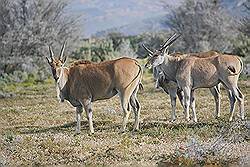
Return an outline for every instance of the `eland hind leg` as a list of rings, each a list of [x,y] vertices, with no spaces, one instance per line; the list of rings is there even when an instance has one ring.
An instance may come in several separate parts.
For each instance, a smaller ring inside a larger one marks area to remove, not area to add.
[[[125,132],[127,121],[128,123],[128,119],[131,112],[132,111],[128,110],[129,105],[131,105],[130,103],[130,99],[135,90],[137,91],[136,89],[140,88],[139,87],[140,80],[136,80],[127,87],[124,89],[120,91],[119,91],[121,103],[122,108],[123,112],[123,119],[122,123],[121,132]],[[139,120],[139,117],[138,118]]]
[[[121,98],[120,96],[121,100],[121,105],[123,112],[123,119],[122,123],[121,132],[125,132],[127,121],[128,123],[128,119],[131,111],[129,109],[128,111],[129,105],[130,94],[128,92],[124,92],[122,93],[121,94]]]
[[[235,105],[236,99],[232,92],[230,90],[228,91],[230,103],[230,116],[229,121],[232,121],[235,108]]]
[[[216,106],[215,117],[218,118],[220,117],[220,107],[221,101],[220,88],[219,83],[218,85],[211,88],[210,87],[210,91],[214,98]]]
[[[244,112],[245,108],[244,110],[244,96],[238,87],[237,88],[238,96],[236,96],[239,103],[240,116],[243,121],[245,117]]]
[[[232,77],[231,75],[230,79],[228,76],[228,78],[224,80],[224,84],[225,84],[229,91],[230,105],[230,116],[229,121],[232,121],[234,112],[235,104],[236,99],[239,103],[239,107],[240,115],[241,119],[244,119],[244,95],[243,95],[238,87],[237,83],[238,81],[238,76]]]
[[[177,95],[182,107],[184,108],[184,94],[182,90],[178,90],[177,88]]]
[[[234,96],[234,102],[235,104],[235,99],[237,99],[239,106],[240,117],[243,121],[244,119],[244,95],[243,95],[238,87],[234,87],[231,91],[231,96]],[[233,113],[232,111],[230,116],[229,121],[232,121],[234,112]]]
[[[185,108],[184,103],[184,93],[181,89],[177,89],[177,95],[181,105],[183,109],[183,113],[185,116],[185,111],[184,113]]]
[[[134,112],[135,118],[135,120],[133,130],[135,131],[139,130],[140,113],[141,107],[139,102],[137,98],[137,93],[139,86],[134,90],[134,91],[131,96],[130,99],[130,104],[132,107]]]
[[[185,87],[183,88],[184,96],[184,112],[186,116],[186,120],[189,121],[190,121],[189,109],[190,105],[190,101],[191,89],[189,87]]]

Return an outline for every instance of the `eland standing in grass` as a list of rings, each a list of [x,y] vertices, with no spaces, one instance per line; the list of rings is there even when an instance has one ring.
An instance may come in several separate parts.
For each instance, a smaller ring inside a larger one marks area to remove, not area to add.
[[[160,49],[153,52],[144,46],[145,49],[149,52],[150,56],[145,66],[148,67],[152,66],[158,69],[163,72],[164,76],[169,80],[177,83],[178,87],[183,91],[184,95],[184,112],[186,115],[186,119],[189,120],[189,107],[191,106],[194,121],[197,122],[194,94],[195,89],[200,88],[211,88],[221,83],[228,89],[230,102],[230,116],[229,121],[232,121],[234,112],[235,104],[236,100],[238,100],[241,119],[244,119],[244,96],[238,87],[238,79],[241,72],[242,72],[243,66],[242,60],[236,55],[221,54],[208,57],[201,58],[194,56],[181,56],[174,57],[167,54],[166,55],[166,51],[171,44],[179,37],[175,34],[165,42]]]
[[[183,91],[179,88],[176,82],[177,81],[170,80],[169,81],[168,76],[165,75],[164,70],[163,72],[161,68],[154,67],[153,70],[153,76],[156,81],[156,88],[162,88],[165,93],[169,94],[170,97],[172,110],[171,115],[171,122],[174,122],[176,119],[176,99],[178,96],[179,101],[184,109],[184,95]],[[170,56],[177,57],[187,57],[194,56],[200,58],[215,56],[219,55],[219,53],[215,51],[207,51],[209,52],[190,53],[186,54],[178,53],[179,52],[170,54]],[[218,118],[220,117],[220,90],[220,84],[216,85],[216,86],[209,88],[213,96],[215,101],[216,107],[215,117]],[[159,50],[160,51],[164,49],[164,46],[171,42],[172,43],[177,39],[176,34],[174,34],[163,44]],[[154,53],[143,44],[144,49],[148,51],[149,53],[150,58]],[[147,63],[146,68],[148,65]]]
[[[183,108],[184,108],[184,94],[182,90],[180,89],[175,81],[168,80],[168,77],[164,75],[163,71],[159,71],[162,70],[157,68],[157,67],[154,67],[153,70],[153,76],[156,81],[156,88],[162,88],[165,93],[169,94],[170,97],[172,110],[171,115],[171,122],[174,122],[176,119],[176,98],[178,97],[179,100]],[[220,107],[221,101],[220,96],[221,98],[220,89],[220,84],[210,88],[209,89],[214,98],[216,106],[215,115],[216,119],[220,117]],[[217,52],[213,51],[208,51],[210,52],[191,53],[187,54],[175,53],[169,55],[175,57],[182,56],[194,56],[202,58],[203,57],[209,57],[218,54]]]
[[[80,133],[81,120],[81,116],[83,109],[85,110],[89,124],[90,132],[94,133],[92,118],[92,108],[91,106],[92,102],[99,100],[108,99],[118,94],[120,98],[123,112],[123,120],[121,130],[124,133],[126,126],[130,113],[131,106],[135,115],[134,130],[139,130],[140,108],[140,104],[137,98],[137,92],[141,83],[142,75],[142,69],[138,62],[134,59],[128,58],[121,58],[114,60],[98,63],[93,63],[89,61],[78,61],[72,64],[69,68],[65,66],[66,59],[67,57],[63,55],[65,47],[65,42],[62,47],[59,58],[55,58],[51,47],[49,47],[50,57],[46,57],[51,69],[54,80],[55,79],[58,98],[62,103],[65,99],[72,104],[76,109],[76,118],[77,124],[76,129],[76,133]]]

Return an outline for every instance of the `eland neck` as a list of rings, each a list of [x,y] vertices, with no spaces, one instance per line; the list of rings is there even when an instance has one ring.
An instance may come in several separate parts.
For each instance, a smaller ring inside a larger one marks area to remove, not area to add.
[[[63,90],[68,80],[68,68],[66,67],[61,67],[60,69],[60,73],[59,78],[56,83],[57,96],[59,100],[59,101],[63,102],[64,99],[63,94]]]
[[[176,75],[177,68],[177,64],[175,59],[172,58],[174,57],[167,55],[165,55],[165,58],[163,63],[158,66],[157,65],[157,69],[158,69],[163,72],[164,75],[167,80],[176,81],[175,77]]]
[[[59,78],[57,82],[57,85],[60,90],[61,91],[64,87],[66,84],[68,80],[68,68],[66,67],[61,67],[60,69],[60,73]]]

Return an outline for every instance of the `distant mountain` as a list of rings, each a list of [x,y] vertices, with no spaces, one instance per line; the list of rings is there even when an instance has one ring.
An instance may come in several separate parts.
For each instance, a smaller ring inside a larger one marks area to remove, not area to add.
[[[140,34],[146,32],[154,32],[166,29],[168,29],[169,28],[162,25],[162,24],[166,18],[169,13],[163,13],[159,15],[141,20],[122,26],[115,27],[100,31],[99,31],[91,36],[99,37],[103,37],[110,33],[111,32],[119,32],[125,35],[135,35]],[[242,2],[246,1],[244,0],[240,1],[230,0],[222,0],[221,2],[223,7],[227,10],[228,10],[229,14],[230,14],[235,17],[241,17],[245,15],[243,14],[247,14],[244,11],[244,7],[242,6]]]
[[[174,9],[181,5],[185,0],[169,0],[165,1],[159,0],[123,0],[125,1],[117,0],[72,0],[69,12],[79,13],[84,15],[84,19],[82,21],[84,26],[83,29],[85,37],[93,36],[102,36],[112,31],[117,31],[125,34],[126,35],[136,35],[136,34],[148,31],[155,31],[162,30],[164,27],[160,24],[165,15],[171,11],[168,9]],[[236,17],[244,15],[244,8],[242,5],[243,2],[250,1],[248,0],[221,0],[222,5],[228,10],[230,14]]]
[[[106,30],[100,31],[96,33],[93,35],[91,36],[98,37],[103,37],[110,33],[111,32],[119,32],[125,35],[135,35],[140,34],[146,32],[154,32],[166,29],[162,24],[163,21],[166,16],[166,14],[161,14],[161,15],[145,19],[122,26],[108,29]]]
[[[130,34],[134,34],[138,32],[133,32],[133,28],[125,28],[129,25],[133,25],[139,22],[143,24],[141,25],[137,24],[141,29],[145,25],[144,20],[152,18],[156,18],[157,16],[161,16],[169,11],[167,7],[172,9],[180,5],[183,0],[170,0],[166,1],[158,0],[102,0],[72,0],[71,5],[69,9],[70,12],[79,13],[84,15],[84,18],[82,20],[84,25],[83,30],[86,38],[93,35],[93,34],[115,28],[120,29],[126,33]],[[150,26],[147,23],[146,26]]]

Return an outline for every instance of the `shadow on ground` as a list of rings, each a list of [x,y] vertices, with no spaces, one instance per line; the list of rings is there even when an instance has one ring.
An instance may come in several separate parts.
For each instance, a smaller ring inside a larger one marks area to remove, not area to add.
[[[144,122],[140,124],[140,129],[139,131],[141,135],[145,132],[143,131],[152,130],[158,128],[162,128],[172,130],[194,129],[197,129],[205,127],[211,127],[219,128],[224,127],[230,125],[230,123],[226,123],[222,120],[216,120],[213,122],[186,123],[184,122],[182,123],[171,123],[165,120],[153,120],[149,121],[144,121]],[[38,126],[18,126],[11,128],[6,129],[21,134],[35,134],[51,132],[52,133],[70,132],[75,132],[76,122],[70,122],[65,124],[57,126],[46,127]],[[110,130],[119,132],[119,128],[121,127],[121,123],[115,123],[111,121],[94,121],[94,127],[96,132],[102,132],[100,131]],[[81,131],[87,131],[89,130],[88,121],[81,121]],[[127,131],[132,131],[133,123],[134,122],[129,122],[128,125]]]
[[[46,127],[38,126],[17,126],[12,128],[6,129],[12,131],[13,131],[20,134],[35,134],[51,132],[53,133],[68,132],[75,132],[76,122],[72,122],[57,126]],[[96,121],[98,122],[93,122],[94,124],[95,131],[101,131],[111,129],[115,129],[119,128],[120,125],[119,124],[109,123],[112,121]],[[89,129],[88,122],[86,121],[81,121],[81,131],[88,131]]]

